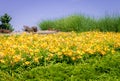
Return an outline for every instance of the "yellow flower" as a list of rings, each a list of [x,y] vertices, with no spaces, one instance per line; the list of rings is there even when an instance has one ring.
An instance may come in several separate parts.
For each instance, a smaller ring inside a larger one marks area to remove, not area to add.
[[[67,52],[66,50],[66,54],[69,56],[72,56],[73,54],[72,50],[68,50]]]
[[[44,59],[48,61],[51,59],[47,57],[47,58]]]
[[[72,60],[75,61],[77,59],[74,57],[72,57]]]
[[[35,62],[39,62],[39,58],[37,57],[35,58],[34,59]]]
[[[0,52],[0,58],[1,60],[4,56],[4,53],[2,52]]]
[[[62,52],[59,52],[56,54],[61,55],[62,55]]]
[[[113,55],[115,52],[115,50],[113,48],[111,52]]]
[[[1,58],[0,63],[4,63],[6,62],[2,59]]]
[[[30,65],[30,63],[31,62],[27,61],[23,64],[28,65]]]
[[[118,51],[113,50],[116,49],[120,47],[120,33],[118,33],[108,32],[104,33],[97,31],[92,32],[90,31],[91,32],[87,32],[77,33],[77,34],[74,32],[61,32],[54,34],[43,35],[37,34],[30,34],[24,33],[20,35],[10,35],[9,37],[1,36],[0,37],[1,41],[0,39],[0,60],[3,60],[1,62],[5,61],[2,59],[7,55],[11,57],[13,57],[12,60],[13,64],[14,62],[18,62],[22,60],[21,56],[23,55],[25,60],[27,58],[25,56],[29,56],[29,57],[33,58],[33,61],[38,62],[38,58],[44,58],[44,54],[43,57],[41,53],[50,53],[48,52],[52,53],[47,55],[49,56],[45,59],[48,60],[52,59],[54,54],[58,54],[56,55],[60,58],[63,58],[64,55],[69,57],[74,60],[81,58],[83,54],[90,54],[101,53],[99,54],[104,55],[108,52],[112,52],[110,53],[116,54],[114,53]],[[31,63],[26,61],[25,64],[29,65]],[[38,56],[40,57],[35,57]]]
[[[13,57],[13,61],[16,62],[20,61],[21,59],[21,55],[16,55],[14,56]]]
[[[103,55],[105,55],[107,53],[104,51],[102,49],[100,53]]]

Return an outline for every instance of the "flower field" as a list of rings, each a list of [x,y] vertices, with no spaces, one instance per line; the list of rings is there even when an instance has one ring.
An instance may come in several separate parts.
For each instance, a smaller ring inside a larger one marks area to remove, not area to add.
[[[20,35],[12,35],[8,36],[2,35],[0,37],[0,64],[14,66],[17,64],[23,65],[40,64],[48,63],[53,62],[60,62],[64,61],[71,62],[77,61],[82,58],[83,55],[88,54],[99,54],[103,56],[107,54],[115,54],[116,52],[120,52],[120,33],[106,32],[86,32],[80,33],[70,32],[64,33],[66,32],[60,32],[56,34],[41,35],[37,34],[30,34],[24,33]]]

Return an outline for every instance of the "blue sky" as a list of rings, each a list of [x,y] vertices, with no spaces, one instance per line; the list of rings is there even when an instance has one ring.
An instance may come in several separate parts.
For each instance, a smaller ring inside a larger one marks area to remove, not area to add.
[[[119,7],[120,0],[0,0],[0,15],[1,17],[4,13],[8,13],[12,18],[11,23],[15,29],[16,30],[21,30],[23,27],[23,25],[33,26],[37,26],[37,24],[43,20],[50,19],[60,18],[63,17],[73,14],[77,14],[81,13],[86,15],[94,17],[98,17],[102,16],[106,14],[115,13],[120,13],[120,5]]]

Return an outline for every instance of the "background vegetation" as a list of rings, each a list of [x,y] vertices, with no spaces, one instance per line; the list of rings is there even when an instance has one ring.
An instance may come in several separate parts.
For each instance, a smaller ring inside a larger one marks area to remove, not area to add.
[[[13,31],[14,30],[10,23],[9,22],[11,21],[12,17],[10,17],[6,12],[4,15],[0,17],[1,24],[0,25],[0,29],[3,29]]]
[[[51,20],[45,20],[40,23],[39,22],[39,27],[43,30],[51,29],[55,30],[66,31],[74,31],[78,32],[91,31],[98,30],[104,32],[109,31],[107,32],[111,31],[116,32],[120,32],[120,16],[118,15],[116,16],[112,15],[114,16],[108,15],[101,18],[97,19],[90,17],[82,15],[72,15],[70,16],[59,19]]]

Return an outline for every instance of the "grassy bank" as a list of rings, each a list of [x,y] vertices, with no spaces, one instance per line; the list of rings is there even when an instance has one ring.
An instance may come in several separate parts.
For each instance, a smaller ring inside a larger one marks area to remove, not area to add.
[[[40,23],[39,22],[39,27],[43,30],[51,29],[55,30],[66,31],[73,31],[80,32],[91,31],[98,30],[103,32],[110,31],[116,32],[120,32],[120,16],[107,16],[97,19],[90,17],[82,15],[72,15],[70,16],[58,19],[52,20],[45,20]]]

